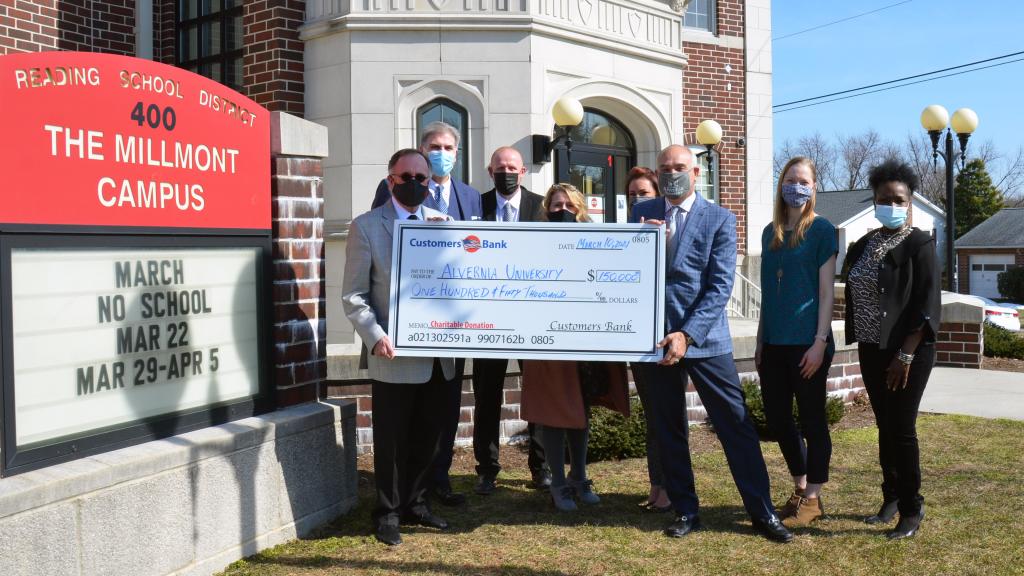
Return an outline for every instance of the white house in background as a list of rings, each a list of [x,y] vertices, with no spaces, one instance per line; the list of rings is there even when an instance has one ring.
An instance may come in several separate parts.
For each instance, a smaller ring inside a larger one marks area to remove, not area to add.
[[[1015,266],[1024,266],[1024,208],[1004,208],[957,239],[955,245],[957,266],[959,271],[958,292],[991,298],[1000,298],[997,279],[999,274]]]
[[[816,212],[830,221],[837,228],[837,241],[839,253],[837,259],[837,270],[842,270],[848,247],[870,231],[880,227],[879,222],[874,217],[873,192],[869,189],[823,192],[818,192],[816,200]],[[944,267],[945,257],[945,212],[920,194],[915,193],[913,197],[912,225],[922,230],[930,231],[936,239],[937,256]]]

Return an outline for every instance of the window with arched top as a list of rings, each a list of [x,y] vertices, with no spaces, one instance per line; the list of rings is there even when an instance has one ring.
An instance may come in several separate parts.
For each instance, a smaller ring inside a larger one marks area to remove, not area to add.
[[[633,138],[626,128],[614,118],[594,109],[585,109],[584,117],[580,124],[572,128],[571,134],[574,144],[587,144],[625,149],[635,149]]]
[[[468,147],[468,114],[465,108],[447,98],[437,98],[420,107],[417,111],[416,143],[418,147],[425,126],[438,121],[451,125],[460,134],[455,165],[450,176],[464,182],[469,182],[467,151]]]
[[[720,166],[720,156],[717,151],[713,150],[708,152],[706,147],[702,145],[693,145],[689,147],[697,159],[697,165],[701,168],[695,185],[696,191],[701,194],[704,198],[713,203],[719,203],[719,186],[718,169]]]

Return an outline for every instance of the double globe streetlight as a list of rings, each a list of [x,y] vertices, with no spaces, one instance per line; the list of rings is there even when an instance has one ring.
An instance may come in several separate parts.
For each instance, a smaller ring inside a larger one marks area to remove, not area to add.
[[[955,111],[951,119],[946,109],[939,105],[930,105],[922,111],[920,119],[921,125],[929,134],[933,149],[933,166],[940,155],[945,163],[946,208],[946,290],[955,291],[954,239],[955,233],[954,200],[954,168],[956,159],[953,146],[953,132],[956,132],[960,147],[959,157],[962,169],[965,163],[968,140],[977,127],[979,122],[977,114],[969,108],[961,108]],[[945,129],[944,151],[939,151],[939,139]]]

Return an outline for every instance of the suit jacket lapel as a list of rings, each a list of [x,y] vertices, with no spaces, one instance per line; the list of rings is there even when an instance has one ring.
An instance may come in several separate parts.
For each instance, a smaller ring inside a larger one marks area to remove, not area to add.
[[[396,210],[393,204],[389,201],[385,208],[381,212],[381,222],[389,239],[393,238],[394,223],[397,216]]]
[[[678,246],[675,251],[675,260],[679,260],[682,256],[691,246],[694,238],[697,233],[698,223],[703,216],[706,201],[698,194],[692,206],[690,211],[686,216],[682,233]],[[697,194],[696,190],[692,193]]]
[[[453,178],[450,180],[451,184],[451,192],[450,197],[452,201],[449,203],[448,210],[448,215],[457,220],[466,220],[463,208],[463,200],[461,196],[461,193],[457,186],[456,180]],[[455,209],[455,213],[453,213],[453,206]]]

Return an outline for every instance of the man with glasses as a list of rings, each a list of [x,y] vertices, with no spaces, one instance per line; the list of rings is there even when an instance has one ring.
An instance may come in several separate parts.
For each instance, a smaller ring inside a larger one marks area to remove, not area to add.
[[[427,358],[397,357],[386,329],[388,325],[392,243],[395,220],[450,220],[449,216],[422,205],[429,193],[426,183],[429,172],[429,161],[416,149],[403,149],[393,154],[388,165],[392,194],[389,202],[354,219],[349,231],[342,291],[343,309],[370,353],[366,357],[366,367],[372,382],[374,466],[377,503],[372,515],[376,539],[390,545],[401,544],[400,523],[447,529],[448,522],[432,514],[426,499],[428,472],[438,453],[442,422],[437,417],[445,408],[445,393],[451,386],[457,372],[452,358]]]
[[[499,464],[500,420],[504,383],[508,363],[508,359],[473,359],[473,386],[475,402],[473,443],[478,477],[475,493],[489,496],[496,489],[496,478],[501,468]],[[482,195],[484,220],[503,222],[529,222],[546,220],[542,204],[543,197],[526,189],[521,183],[526,170],[521,152],[507,145],[496,149],[491,157],[488,171],[496,187]],[[535,489],[546,489],[550,486],[551,478],[537,428],[531,423],[528,427],[529,437],[529,456],[528,461]]]
[[[424,204],[428,207],[447,214],[454,220],[481,220],[481,193],[471,186],[450,176],[455,165],[460,141],[460,133],[452,126],[443,122],[432,122],[424,127],[420,140],[419,150],[429,158],[431,179],[427,182],[430,193]],[[433,499],[447,506],[456,506],[465,503],[465,495],[453,491],[449,475],[453,457],[453,450],[460,417],[465,359],[459,358],[456,362],[456,376],[446,393],[446,404],[442,414],[443,422],[440,453],[432,468],[430,493]],[[391,196],[391,179],[385,178],[378,186],[372,205],[372,209],[387,203]]]

